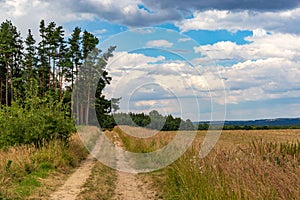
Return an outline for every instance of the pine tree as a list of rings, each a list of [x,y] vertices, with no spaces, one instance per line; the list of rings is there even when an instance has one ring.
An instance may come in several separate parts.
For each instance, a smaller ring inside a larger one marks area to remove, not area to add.
[[[47,58],[46,39],[46,32],[45,21],[43,20],[41,20],[40,25],[40,29],[39,29],[41,40],[38,45],[38,61],[39,59],[38,66],[38,75],[39,79],[40,91],[41,96],[44,96],[46,91],[48,90],[47,84],[48,80],[47,82],[48,78],[49,80],[47,67],[48,65]]]
[[[17,28],[11,23],[13,22],[6,20],[8,21],[3,22],[0,27],[0,57],[3,66],[1,72],[5,71],[5,104],[8,105],[13,101],[14,97],[14,87],[18,84],[14,84],[14,81],[19,79],[21,75],[21,69],[20,69],[22,57],[23,42],[21,39],[20,34],[17,30]]]
[[[73,32],[70,39],[69,40],[70,49],[71,59],[73,64],[72,66],[71,75],[70,73],[72,83],[71,86],[71,90],[73,90],[74,86],[74,82],[76,77],[78,76],[79,66],[81,65],[82,61],[82,53],[80,47],[81,43],[81,39],[80,35],[81,33],[81,29],[78,27],[76,27]]]
[[[57,47],[56,41],[54,35],[54,33],[56,26],[55,22],[50,22],[46,28],[45,31],[46,34],[45,39],[47,59],[48,60],[47,73],[48,80],[47,81],[48,89],[50,89],[52,85],[53,87],[54,77],[54,66],[52,70],[51,64],[53,59],[53,61],[55,67],[55,63],[56,45]],[[52,78],[52,84],[51,81],[51,76]]]
[[[95,48],[99,42],[98,38],[97,38],[92,34],[86,31],[84,31],[82,41],[82,47],[84,62],[84,69],[81,70],[82,74],[82,77],[78,77],[81,78],[86,84],[87,90],[84,90],[84,94],[82,95],[86,98],[81,98],[80,110],[80,114],[81,118],[80,121],[82,124],[85,120],[85,124],[88,125],[89,119],[89,113],[91,102],[91,92],[91,85],[94,80],[91,76],[96,74],[93,71],[96,66],[97,58],[98,60],[99,50]],[[82,88],[85,85],[81,85]]]
[[[60,42],[58,54],[59,61],[58,62],[58,71],[59,89],[59,98],[60,102],[62,100],[63,92],[63,83],[67,83],[70,82],[70,79],[68,79],[68,74],[71,74],[72,64],[70,52],[69,48],[67,46],[66,42],[62,39]]]
[[[24,65],[23,72],[23,81],[25,85],[31,89],[29,89],[32,93],[33,82],[36,78],[37,80],[37,65],[38,61],[37,56],[37,49],[35,45],[36,42],[32,34],[30,29],[29,28],[27,37],[25,41],[25,48],[26,52],[24,54],[25,59],[23,65]]]
[[[76,27],[73,31],[73,32],[70,39],[69,38],[70,52],[71,55],[70,55],[72,63],[71,72],[71,74],[69,74],[69,77],[71,77],[71,91],[74,92],[75,92],[76,104],[74,107],[73,111],[76,115],[77,120],[81,119],[80,118],[80,112],[79,100],[78,87],[77,90],[74,90],[74,85],[75,79],[78,79],[79,72],[79,68],[82,63],[81,40],[82,38],[80,37],[81,31],[82,30],[78,27]]]

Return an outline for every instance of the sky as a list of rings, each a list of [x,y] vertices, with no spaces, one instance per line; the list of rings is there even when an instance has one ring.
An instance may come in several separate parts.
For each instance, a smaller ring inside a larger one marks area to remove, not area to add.
[[[107,69],[113,78],[110,86],[104,90],[107,97],[122,97],[120,104],[121,112],[149,112],[155,109],[164,114],[170,114],[195,121],[204,120],[241,120],[292,117],[300,117],[300,5],[300,0],[275,0],[271,1],[255,0],[188,0],[184,1],[180,0],[126,0],[120,1],[104,0],[0,0],[0,20],[10,19],[18,27],[24,38],[29,27],[37,37],[40,19],[44,19],[48,22],[54,21],[66,29],[66,38],[70,35],[73,29],[78,26],[96,35],[100,40],[99,48],[103,50],[113,45],[117,46],[114,56],[108,63]]]

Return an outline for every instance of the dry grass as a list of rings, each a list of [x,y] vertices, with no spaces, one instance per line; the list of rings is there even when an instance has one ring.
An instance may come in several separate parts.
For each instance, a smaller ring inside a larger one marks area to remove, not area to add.
[[[206,199],[276,199],[298,199],[300,192],[300,183],[299,179],[300,173],[300,147],[299,143],[292,145],[285,144],[275,145],[278,143],[269,143],[262,141],[255,141],[246,148],[237,147],[230,150],[216,150],[204,159],[197,158],[198,148],[195,147],[191,149],[182,157],[167,169],[166,191],[166,197],[171,199],[175,197],[178,199],[197,199],[201,198]],[[286,151],[284,149],[291,149]]]
[[[300,130],[268,130],[266,131],[224,131],[216,147],[208,156],[203,159],[198,158],[199,149],[204,136],[203,132],[199,135],[193,145],[186,154],[173,164],[167,168],[166,172],[165,191],[165,199],[297,199],[300,195],[300,143]]]
[[[83,191],[81,192],[77,198],[77,200],[87,200],[85,199],[94,200],[107,200],[112,199],[116,185],[115,185],[117,177],[116,172],[116,171],[105,166],[99,162],[97,162],[94,167],[91,175],[83,187]]]
[[[0,150],[0,198],[23,199],[34,193],[36,189],[42,185],[42,180],[48,177],[52,173],[57,173],[64,174],[77,165],[86,157],[88,153],[82,144],[77,134],[72,136],[69,146],[60,141],[54,141],[47,144],[40,148],[36,148],[32,145],[28,145],[17,147],[11,147],[5,150]],[[41,195],[48,191],[42,191]]]
[[[159,149],[167,144],[173,139],[177,132],[176,131],[172,132],[159,132],[147,129],[127,126],[119,126],[121,127],[116,127],[112,130],[116,133],[117,133],[122,142],[128,151],[135,152],[143,152],[143,153],[155,151],[155,150]],[[144,136],[150,135],[149,136],[151,137],[139,138],[131,135],[129,134],[134,132],[139,132]]]
[[[240,130],[236,131],[223,131],[221,136],[215,148],[208,156],[203,159],[198,157],[200,147],[207,131],[199,131],[195,140],[191,148],[177,161],[165,169],[151,174],[154,188],[160,189],[163,194],[164,199],[272,199],[297,199],[300,195],[300,130]],[[128,150],[135,152],[149,152],[160,148],[170,142],[177,132],[159,132],[155,136],[144,139],[139,139],[126,134],[126,129],[132,129],[129,131],[144,131],[146,135],[150,130],[137,129],[130,127],[122,127],[121,129],[117,128],[115,130],[119,135]]]

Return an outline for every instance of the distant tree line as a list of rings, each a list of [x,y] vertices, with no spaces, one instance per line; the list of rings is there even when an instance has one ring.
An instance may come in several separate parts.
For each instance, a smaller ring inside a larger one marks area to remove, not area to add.
[[[277,126],[269,126],[265,125],[261,126],[249,125],[226,125],[222,126],[214,124],[210,125],[208,124],[210,123],[198,123],[197,128],[198,126],[198,130],[218,129],[227,130],[266,130],[283,129],[300,129],[300,125],[295,125]]]
[[[101,123],[102,128],[112,128],[116,125],[122,125],[135,126],[144,127],[149,129],[153,129],[165,131],[188,130],[196,130],[196,129],[191,120],[187,119],[188,120],[184,120],[182,119],[177,117],[173,117],[172,115],[165,116],[161,115],[158,111],[154,110],[149,113],[150,114],[140,113],[116,113],[106,118],[106,120]]]

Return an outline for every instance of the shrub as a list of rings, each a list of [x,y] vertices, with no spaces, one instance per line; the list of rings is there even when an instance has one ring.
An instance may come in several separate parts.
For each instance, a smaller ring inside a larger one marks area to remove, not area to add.
[[[0,110],[0,148],[19,145],[24,144],[33,144],[39,147],[40,146],[54,139],[61,139],[67,142],[71,134],[71,133],[75,131],[75,127],[71,118],[67,116],[64,110],[67,110],[61,103],[54,100],[49,96],[42,98],[36,97],[28,98],[22,103],[17,101],[13,102],[11,106],[3,106]]]

